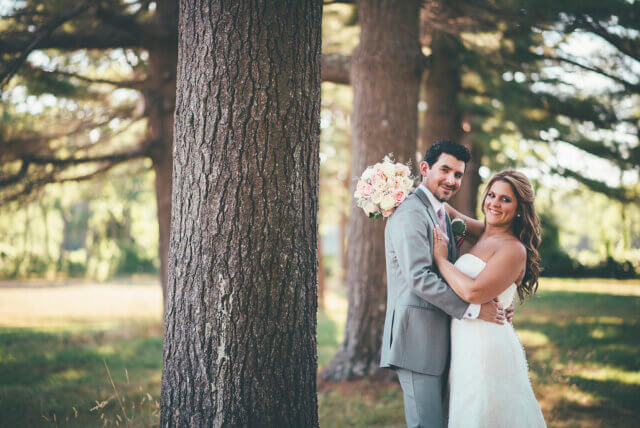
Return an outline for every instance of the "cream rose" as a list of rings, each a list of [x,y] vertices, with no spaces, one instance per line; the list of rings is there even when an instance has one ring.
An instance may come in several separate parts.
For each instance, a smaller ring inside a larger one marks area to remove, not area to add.
[[[379,191],[376,191],[372,196],[371,198],[372,202],[376,204],[380,204],[384,196],[384,193]]]
[[[373,168],[371,167],[367,167],[363,173],[361,177],[361,180],[365,180],[366,181],[371,179],[373,175]]]
[[[382,166],[382,170],[384,174],[387,178],[391,178],[395,176],[395,168],[394,164],[390,163],[384,163]]]
[[[365,203],[363,207],[362,207],[368,217],[368,215],[376,213],[377,209],[377,205],[370,201],[369,201]]]
[[[403,180],[403,185],[405,189],[410,189],[413,185],[413,180],[407,177],[406,176]]]
[[[382,210],[387,210],[391,209],[395,207],[396,203],[395,199],[390,195],[384,195],[379,205]]]
[[[393,209],[389,209],[391,210],[382,210],[381,212],[383,217],[388,217],[393,213]]]

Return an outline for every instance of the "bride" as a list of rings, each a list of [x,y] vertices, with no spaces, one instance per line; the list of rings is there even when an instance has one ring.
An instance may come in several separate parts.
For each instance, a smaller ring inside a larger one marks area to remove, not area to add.
[[[517,171],[505,170],[491,178],[483,196],[482,210],[485,215],[485,223],[466,217],[447,205],[447,211],[451,217],[466,220],[468,232],[479,239],[468,253],[461,256],[454,265],[447,260],[447,245],[439,228],[434,228],[434,259],[443,278],[458,295],[468,302],[485,302],[496,298],[503,307],[509,306],[517,292],[521,302],[536,292],[540,268],[537,247],[540,242],[540,226],[534,207],[534,192],[527,177]],[[526,357],[515,331],[510,323],[500,325],[479,320],[453,319],[451,325],[451,350],[449,415],[448,428],[546,427],[545,422],[529,381]]]

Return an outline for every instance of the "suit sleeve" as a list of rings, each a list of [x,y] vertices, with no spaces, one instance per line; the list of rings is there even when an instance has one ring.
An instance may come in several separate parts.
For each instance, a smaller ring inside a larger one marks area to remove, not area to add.
[[[461,319],[469,305],[456,294],[434,270],[432,251],[432,231],[427,222],[416,224],[415,217],[416,213],[411,210],[405,210],[393,216],[390,233],[390,237],[397,259],[403,280],[409,283],[413,292],[419,297],[436,306],[454,318]]]

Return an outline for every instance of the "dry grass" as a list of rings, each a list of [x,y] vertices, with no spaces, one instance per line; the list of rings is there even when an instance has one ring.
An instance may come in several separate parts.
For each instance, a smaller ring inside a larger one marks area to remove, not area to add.
[[[0,282],[0,326],[11,327],[53,328],[64,327],[113,324],[126,321],[160,321],[162,310],[162,297],[161,290],[156,279],[145,278],[127,282],[111,282],[99,283],[83,281],[70,281],[47,283],[36,281],[24,283],[8,282]]]

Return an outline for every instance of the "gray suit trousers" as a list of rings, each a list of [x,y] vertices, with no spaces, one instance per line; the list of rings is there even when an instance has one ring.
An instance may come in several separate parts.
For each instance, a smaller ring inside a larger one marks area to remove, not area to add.
[[[404,407],[406,420],[408,428],[440,428],[444,427],[445,410],[443,404],[443,383],[447,379],[442,376],[435,376],[423,374],[406,369],[398,368],[396,371],[403,391]]]

